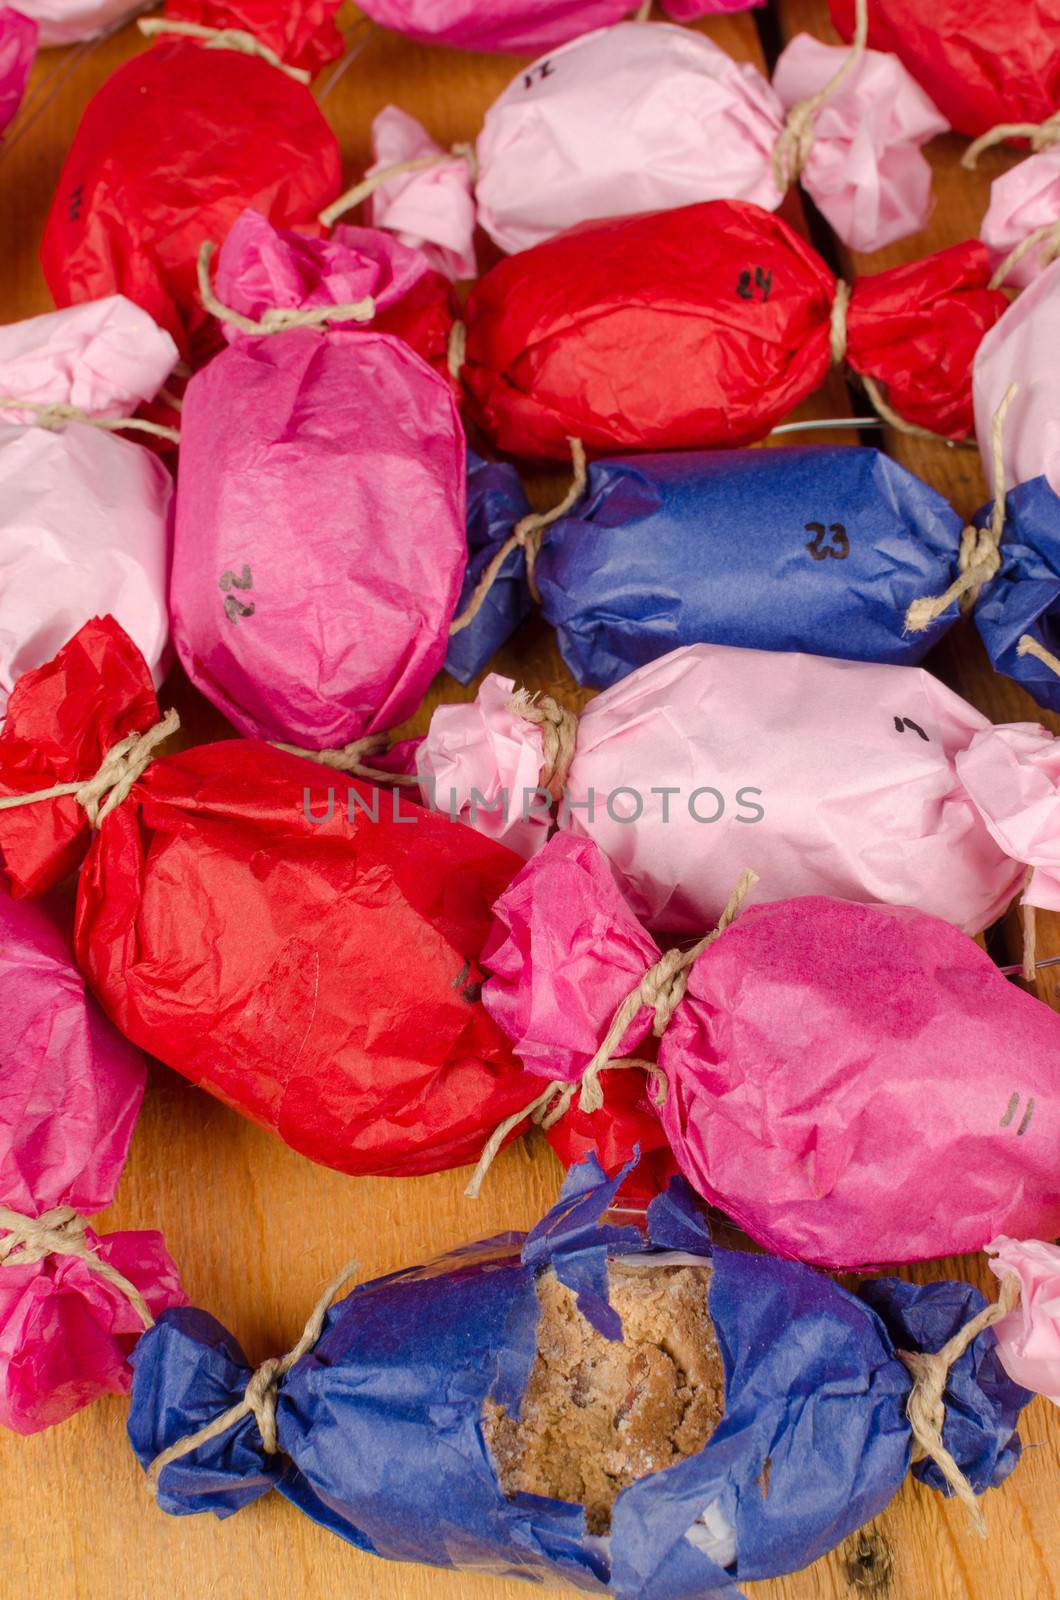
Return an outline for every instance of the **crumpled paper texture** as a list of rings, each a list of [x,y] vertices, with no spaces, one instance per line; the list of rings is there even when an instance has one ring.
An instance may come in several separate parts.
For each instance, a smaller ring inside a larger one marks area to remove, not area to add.
[[[277,1412],[281,1458],[265,1456],[252,1418],[161,1473],[159,1503],[170,1514],[229,1514],[275,1487],[309,1516],[359,1548],[382,1557],[562,1585],[623,1600],[737,1600],[739,1583],[804,1567],[884,1508],[909,1470],[910,1440],[904,1409],[911,1381],[895,1349],[937,1348],[984,1304],[976,1289],[953,1282],[917,1287],[885,1279],[873,1284],[871,1305],[800,1265],[716,1248],[685,1186],[676,1183],[651,1206],[641,1227],[622,1226],[608,1209],[625,1174],[605,1182],[599,1168],[588,1162],[570,1175],[555,1208],[527,1235],[505,1234],[354,1289],[328,1313],[322,1338],[281,1383]],[[621,1337],[621,1321],[608,1302],[607,1262],[613,1256],[624,1262],[710,1264],[709,1306],[725,1365],[726,1414],[702,1451],[630,1485],[618,1496],[609,1538],[587,1537],[581,1506],[537,1496],[503,1499],[479,1420],[487,1397],[517,1410],[533,1360],[537,1307],[535,1276],[549,1268],[576,1293],[582,1314],[607,1338]],[[251,1373],[246,1357],[231,1335],[202,1311],[171,1312],[138,1346],[129,1434],[141,1464],[240,1397]],[[988,1330],[953,1367],[946,1393],[945,1440],[979,1492],[1005,1478],[1019,1457],[1015,1423],[1027,1397],[999,1368]]]
[[[363,785],[338,781],[332,807],[327,800],[334,773],[256,741],[227,741],[157,758],[92,839],[79,881],[75,945],[77,959],[104,1009],[126,1037],[313,1159],[348,1173],[415,1174],[474,1161],[492,1129],[531,1098],[537,1080],[519,1070],[504,1036],[480,1005],[478,955],[490,924],[490,907],[519,864],[512,853],[460,826]],[[111,618],[88,624],[51,663],[19,681],[0,743],[0,790],[25,793],[98,770],[102,754],[126,733],[152,727],[160,717],[143,661]],[[0,847],[16,893],[40,893],[71,869],[89,842],[84,815],[71,798],[0,812]]]
[[[946,590],[956,569],[962,522],[945,498],[878,450],[823,445],[770,451],[690,452],[608,459],[590,466],[587,495],[569,514],[548,528],[535,567],[544,618],[555,628],[561,656],[578,682],[604,688],[682,644],[709,643],[915,665],[957,618],[956,605],[921,634],[907,634],[904,620],[911,601]]]
[[[1004,258],[1038,228],[1060,226],[1060,145],[1055,145],[1020,162],[993,180],[990,191],[990,204],[981,224],[980,237],[990,253],[993,264],[999,268]],[[1025,289],[1044,269],[1039,247],[1033,247],[1016,260],[1006,274],[1005,281],[1012,288]]]
[[[128,438],[81,423],[67,423],[57,432],[37,425],[33,411],[0,410],[0,700],[0,717],[14,683],[23,672],[44,663],[93,615],[110,610],[135,640],[159,683],[167,661],[169,628],[167,598],[172,482],[166,466],[132,434]],[[94,416],[127,417],[162,386],[178,356],[173,340],[131,301],[115,296],[0,327],[0,395],[45,404],[70,404]]]
[[[510,463],[485,461],[469,450],[467,461],[467,566],[456,612],[462,615],[487,567],[517,525],[531,510],[518,473]],[[465,685],[487,666],[494,655],[531,612],[532,603],[525,577],[525,553],[517,546],[503,562],[477,613],[467,626],[449,637],[444,669]]]
[[[199,360],[217,347],[217,331],[199,300],[195,271],[199,246],[205,240],[221,243],[244,208],[254,206],[278,226],[315,225],[318,212],[341,192],[341,161],[337,142],[308,88],[261,59],[230,50],[207,49],[192,40],[166,36],[119,68],[88,103],[67,155],[41,243],[41,263],[51,293],[60,306],[120,291],[148,311],[177,341],[182,357]],[[338,0],[225,0],[188,0],[167,13],[214,27],[234,26],[249,31],[276,50],[288,64],[314,70],[339,52],[334,20]]]
[[[699,936],[717,920],[744,866],[759,874],[748,903],[812,894],[916,907],[974,933],[996,921],[1020,889],[1028,863],[1035,869],[1025,898],[1046,909],[1060,909],[1060,744],[1033,722],[998,727],[923,669],[698,644],[675,651],[636,671],[591,701],[581,714],[565,794],[554,815],[561,829],[596,840],[639,916],[653,928]],[[475,824],[526,856],[542,848],[555,821],[544,804],[523,798],[536,784],[542,761],[541,731],[511,708],[515,683],[491,673],[473,703],[441,707],[415,754],[416,771],[433,780],[438,808],[470,819],[472,791],[486,798],[475,806]],[[506,790],[510,804],[487,809]]]
[[[476,182],[462,157],[393,177],[371,196],[371,221],[422,247],[452,277],[474,276],[476,220],[503,251],[515,254],[585,221],[667,209],[714,198],[743,199],[773,211],[784,197],[775,182],[772,156],[790,105],[813,94],[832,78],[848,53],[799,34],[782,54],[772,88],[754,66],[735,61],[707,37],[683,28],[629,22],[584,35],[519,72],[487,112],[476,146]],[[817,120],[815,142],[801,180],[845,243],[859,250],[875,250],[923,226],[929,207],[931,173],[918,147],[947,126],[895,57],[871,52],[830,99]],[[373,173],[391,163],[444,154],[414,119],[388,105],[373,121]]]
[[[1053,1171],[1060,1023],[1054,1011],[1006,980],[979,946],[948,924],[917,911],[810,895],[742,909],[729,929],[698,955],[656,1050],[667,1091],[657,1111],[678,1165],[694,1188],[770,1251],[838,1270],[978,1251],[998,1232],[1052,1236],[1060,1227],[1060,1200]],[[495,907],[496,929],[482,957],[491,974],[482,999],[525,1063],[543,1078],[579,1082],[618,1008],[661,954],[625,903],[598,848],[589,840],[560,835],[520,873]],[[640,1057],[654,1016],[642,1007],[613,1054]],[[638,1069],[615,1067],[602,1075],[627,1076]]]
[[[994,667],[1023,685],[1043,707],[1060,712],[1060,677],[1034,654],[1018,652],[1020,641],[1027,633],[1055,654],[1059,644],[1057,624],[1060,619],[1060,498],[1043,475],[1008,489],[1000,548],[1001,565],[995,577],[980,589],[974,612],[976,625]],[[974,518],[977,527],[989,523],[993,507],[987,505]]]
[[[478,273],[474,247],[475,207],[468,184],[466,159],[459,156],[425,169],[395,175],[373,193],[369,204],[372,225],[393,232],[402,243],[421,250],[430,265],[454,280],[472,278]],[[445,154],[415,119],[395,106],[385,106],[372,121],[373,164],[365,176],[394,165]]]
[[[38,40],[38,27],[26,12],[28,7],[19,12],[7,6],[0,6],[0,135],[13,120],[20,106],[35,57]]]
[[[118,1034],[96,1006],[51,913],[0,895],[0,1205],[34,1218],[62,1204],[88,1216],[111,1204],[123,1168],[143,1093],[145,1068],[141,1053]],[[76,1257],[52,1255],[34,1263],[0,1262],[0,1425],[28,1434],[57,1423],[103,1394],[128,1392],[131,1376],[127,1358],[144,1325],[125,1295]],[[125,1231],[99,1236],[89,1230],[87,1244],[140,1290],[153,1314],[186,1302],[177,1271],[158,1232]]]
[[[869,49],[821,107],[814,122],[814,139],[799,181],[840,238],[851,250],[872,252],[920,230],[927,223],[931,202],[931,169],[919,147],[948,128],[947,121],[894,55]],[[848,53],[801,33],[789,42],[777,61],[771,86],[786,110],[822,90],[839,69]]]
[[[1016,392],[1006,411],[1002,436],[1002,453],[1007,491],[1044,474],[1051,488],[1060,495],[1060,378],[1054,352],[1060,345],[1060,260],[1039,275],[1011,304],[1002,318],[983,340],[973,367],[976,434],[990,491],[994,491],[992,424],[998,408],[1011,385],[1016,383]]]
[[[1055,1244],[1033,1239],[1021,1240],[1000,1235],[986,1246],[992,1271],[1002,1281],[1013,1276],[1019,1280],[1021,1292],[1020,1305],[994,1327],[998,1359],[1013,1381],[1049,1399],[1053,1404],[1060,1405],[1060,1250]]]
[[[528,54],[552,48],[589,31],[621,22],[636,9],[636,0],[369,0],[361,9],[377,23],[423,41],[490,52]],[[765,0],[662,0],[663,10],[679,22],[711,15],[744,10]]]
[[[777,216],[747,202],[717,200],[660,213],[588,224],[500,262],[475,285],[467,303],[467,358],[462,373],[475,417],[499,448],[531,460],[569,460],[571,435],[596,454],[743,445],[765,437],[792,407],[818,387],[829,369],[835,278],[819,255]],[[984,245],[976,240],[856,281],[846,315],[846,360],[854,372],[874,379],[902,418],[953,438],[972,430],[971,362],[984,334],[1009,307],[1003,291],[989,291],[990,264]]]
[[[975,137],[1001,123],[1020,122],[1040,123],[1051,115],[1060,103],[1060,0],[1024,0],[1016,19],[1010,9],[981,0],[944,0],[927,6],[920,0],[872,0],[869,9],[869,45],[896,54],[956,131]],[[853,35],[855,0],[828,0],[831,17],[842,37],[849,42]]]
[[[360,325],[335,324],[325,332],[305,327],[257,337],[228,326],[229,347],[191,379],[184,400],[171,597],[175,646],[191,681],[244,733],[314,749],[338,748],[363,735],[396,725],[414,711],[442,662],[466,564],[465,439],[451,388],[402,341]],[[381,310],[398,301],[428,271],[423,257],[375,230],[346,229],[328,243],[279,232],[252,211],[241,218],[222,252],[217,288],[226,304],[257,321],[267,305],[304,308],[375,298]]]

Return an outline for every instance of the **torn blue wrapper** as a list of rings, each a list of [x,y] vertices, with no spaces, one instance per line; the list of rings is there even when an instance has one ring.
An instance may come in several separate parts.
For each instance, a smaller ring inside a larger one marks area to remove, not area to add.
[[[468,564],[456,614],[460,616],[467,606],[485,570],[519,521],[531,511],[516,469],[507,463],[486,462],[469,450],[467,461],[467,518]],[[465,629],[451,635],[444,668],[462,684],[468,684],[488,663],[533,608],[527,583],[524,551],[516,547],[506,558],[479,611]]]
[[[875,1280],[867,1290],[871,1305],[801,1264],[714,1248],[690,1190],[679,1179],[650,1206],[643,1233],[607,1210],[625,1173],[608,1182],[591,1160],[572,1170],[558,1204],[528,1236],[506,1234],[357,1288],[329,1312],[322,1337],[282,1381],[276,1410],[280,1455],[267,1457],[252,1417],[161,1473],[159,1502],[167,1512],[229,1514],[272,1487],[355,1546],[383,1557],[560,1584],[630,1600],[718,1600],[738,1594],[737,1583],[803,1568],[884,1508],[910,1468],[909,1375],[895,1353],[892,1335],[914,1348],[938,1348],[985,1303],[970,1286]],[[577,1295],[582,1312],[608,1337],[621,1336],[607,1299],[606,1260],[672,1249],[711,1259],[709,1306],[726,1369],[726,1413],[701,1452],[627,1487],[616,1500],[610,1536],[589,1536],[581,1506],[529,1495],[503,1498],[480,1421],[487,1398],[517,1410],[535,1357],[536,1275],[550,1266]],[[251,1371],[231,1336],[201,1311],[169,1310],[137,1345],[129,1433],[142,1464],[240,1399]],[[1028,1396],[1001,1373],[988,1331],[952,1369],[944,1440],[978,1491],[1001,1481],[1016,1461],[1015,1418]]]
[[[1053,654],[1060,654],[1060,500],[1044,475],[1020,484],[1008,492],[1000,551],[1003,562],[996,576],[981,589],[975,608],[975,621],[993,666],[1025,687],[1041,706],[1060,711],[1060,679],[1050,667],[1032,655],[1018,655],[1018,642],[1027,633]],[[983,528],[990,520],[993,505],[987,505],[975,516],[975,525]]]

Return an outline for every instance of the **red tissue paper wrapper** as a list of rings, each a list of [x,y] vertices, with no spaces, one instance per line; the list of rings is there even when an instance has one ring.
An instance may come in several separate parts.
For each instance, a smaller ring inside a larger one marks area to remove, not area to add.
[[[156,758],[93,835],[79,880],[75,943],[77,959],[107,1013],[127,1037],[313,1159],[349,1173],[416,1174],[472,1161],[495,1126],[529,1100],[537,1080],[518,1069],[503,1033],[480,1005],[478,955],[490,924],[490,907],[520,864],[507,849],[402,800],[399,822],[389,795],[349,782],[359,799],[351,822],[343,782],[328,816],[327,771],[258,741],[228,741]],[[112,618],[89,622],[49,665],[23,676],[12,695],[0,748],[0,792],[25,794],[97,773],[104,753],[126,734],[158,724],[158,710],[144,661]],[[41,893],[82,855],[88,831],[85,813],[72,797],[0,811],[0,848],[17,894]],[[378,796],[378,822],[364,812]]]
[[[242,211],[252,205],[279,226],[314,223],[318,212],[341,191],[341,161],[338,145],[307,87],[264,59],[168,34],[117,70],[87,106],[65,162],[43,236],[40,256],[46,281],[59,307],[120,292],[138,304],[175,338],[185,358],[216,346],[217,335],[197,297],[196,260],[201,242],[222,240]],[[220,29],[231,27],[248,32],[293,67],[313,72],[340,53],[333,17],[339,0],[233,0],[226,4],[170,1],[165,16]]]
[[[1020,0],[1015,4],[999,4],[986,0],[871,0],[869,7],[869,46],[896,54],[956,130],[974,137],[1000,124],[1014,122],[1042,123],[1060,108],[1060,0]],[[855,0],[828,0],[832,20],[847,43],[853,36]]]
[[[145,1065],[142,1054],[115,1031],[89,995],[66,942],[49,914],[0,892],[0,1424],[25,1435],[59,1422],[103,1394],[128,1392],[132,1374],[126,1360],[146,1324],[129,1295],[80,1254],[28,1247],[18,1233],[18,1218],[45,1222],[125,1279],[142,1297],[151,1316],[186,1301],[176,1269],[157,1231],[81,1232],[79,1220],[110,1205],[124,1165],[144,1089]]]
[[[836,279],[820,256],[780,218],[748,202],[712,201],[671,211],[602,222],[574,229],[498,263],[473,289],[467,305],[467,351],[462,373],[476,418],[500,448],[528,459],[568,459],[572,435],[596,453],[741,446],[763,438],[825,379],[831,360]],[[1007,309],[1007,296],[988,287],[992,267],[980,241],[972,241],[855,282],[845,317],[845,359],[854,372],[875,382],[903,420],[955,439],[974,428],[970,367],[981,339]]]

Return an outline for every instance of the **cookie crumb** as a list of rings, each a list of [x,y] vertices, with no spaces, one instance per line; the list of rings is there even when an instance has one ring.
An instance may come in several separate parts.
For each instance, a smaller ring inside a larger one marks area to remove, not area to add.
[[[636,1268],[612,1262],[609,1269],[611,1304],[622,1320],[624,1340],[610,1341],[594,1330],[577,1309],[575,1295],[549,1271],[538,1280],[539,1316],[536,1354],[518,1420],[491,1400],[484,1407],[484,1433],[505,1495],[523,1492],[584,1505],[589,1533],[607,1534],[615,1500],[623,1487],[703,1449],[724,1412],[724,1370],[708,1307],[710,1264]]]

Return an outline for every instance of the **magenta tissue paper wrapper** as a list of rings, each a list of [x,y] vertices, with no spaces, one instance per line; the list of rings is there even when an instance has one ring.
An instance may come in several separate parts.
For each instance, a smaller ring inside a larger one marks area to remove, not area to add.
[[[32,1219],[62,1204],[88,1216],[112,1203],[144,1092],[145,1066],[141,1053],[118,1034],[89,997],[63,936],[41,908],[0,895],[0,1204]],[[128,1392],[132,1376],[126,1360],[144,1325],[126,1296],[75,1256],[50,1255],[37,1262],[0,1264],[0,1425],[27,1434],[59,1422],[102,1394]],[[186,1303],[179,1276],[158,1232],[133,1231],[97,1236],[89,1229],[85,1239],[98,1255],[137,1286],[154,1316],[167,1307]]]
[[[335,747],[399,722],[413,711],[443,661],[466,562],[465,445],[462,425],[448,385],[401,340],[360,325],[333,325],[326,333],[304,328],[260,336],[226,328],[230,346],[190,381],[184,401],[171,600],[175,644],[189,677],[241,732],[315,749]],[[225,303],[258,320],[267,306],[306,307],[357,302],[370,294],[380,310],[398,301],[428,267],[423,257],[375,230],[344,228],[326,242],[278,230],[251,211],[237,223],[222,252],[216,290]]]
[[[1006,980],[976,944],[945,922],[912,910],[808,896],[749,908],[691,965],[688,986],[658,1044],[658,1062],[667,1083],[661,1119],[679,1166],[692,1185],[771,1251],[839,1270],[981,1250],[999,1231],[1052,1234],[1060,1227],[1060,1183],[1054,1158],[1060,1127],[1060,1017]],[[621,1003],[660,956],[619,893],[604,859],[590,841],[560,834],[518,876],[494,907],[496,926],[482,958],[491,973],[482,1000],[529,1068],[550,1080],[578,1081]],[[639,1056],[654,1017],[646,1007],[637,1015],[614,1054]]]

